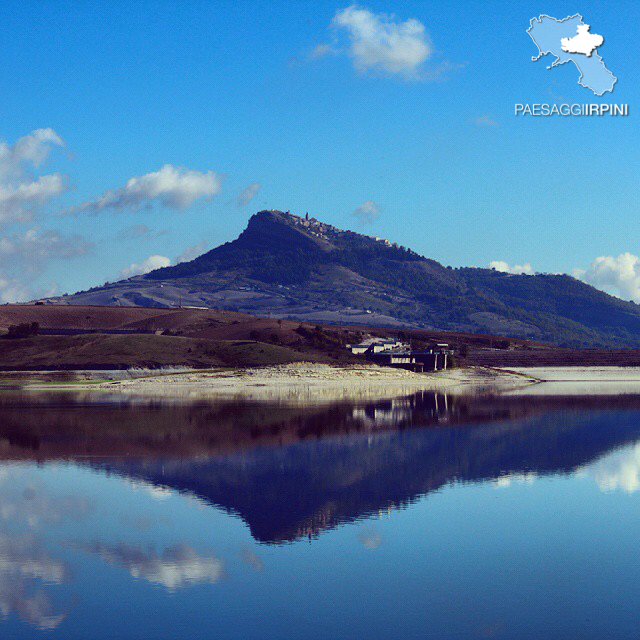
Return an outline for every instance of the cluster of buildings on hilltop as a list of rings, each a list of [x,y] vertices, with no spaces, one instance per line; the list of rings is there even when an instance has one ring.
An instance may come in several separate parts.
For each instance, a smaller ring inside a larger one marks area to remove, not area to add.
[[[450,362],[449,357],[453,352],[448,343],[439,343],[428,349],[420,350],[413,350],[410,345],[399,340],[381,340],[371,339],[358,344],[347,345],[353,354],[364,355],[366,359],[380,365],[406,369],[416,372],[426,372],[446,369]]]
[[[343,231],[329,224],[321,222],[315,218],[306,213],[304,217],[298,216],[287,211],[286,214],[293,218],[295,224],[309,230],[312,234],[324,237],[327,232],[340,233],[344,233]],[[377,236],[368,236],[373,240],[388,247],[401,248],[398,244]]]
[[[339,232],[342,231],[333,226],[319,221],[312,217],[310,218],[308,212],[303,219],[303,217],[297,216],[287,211],[286,213],[292,218],[295,224],[309,230],[313,234],[322,237],[328,232]]]

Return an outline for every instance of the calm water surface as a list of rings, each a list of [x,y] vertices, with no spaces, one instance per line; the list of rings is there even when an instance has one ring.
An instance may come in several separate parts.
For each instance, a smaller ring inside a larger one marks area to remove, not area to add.
[[[272,639],[301,638],[638,638],[640,614],[640,396],[566,398],[549,396],[465,398],[423,393],[383,402],[343,402],[307,407],[227,401],[187,403],[108,396],[4,393],[0,395],[0,638],[241,638]]]

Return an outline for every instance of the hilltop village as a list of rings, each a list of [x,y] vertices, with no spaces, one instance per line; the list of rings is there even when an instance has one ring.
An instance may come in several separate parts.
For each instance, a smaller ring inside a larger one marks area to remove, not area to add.
[[[362,235],[349,231],[345,231],[329,224],[321,222],[314,217],[309,217],[309,213],[306,213],[304,217],[295,215],[287,211],[286,214],[296,226],[303,228],[313,235],[319,238],[328,240],[330,237],[354,235]],[[399,249],[406,249],[399,244],[377,236],[364,236],[387,247],[391,247]],[[281,213],[276,210],[271,210],[270,213]]]

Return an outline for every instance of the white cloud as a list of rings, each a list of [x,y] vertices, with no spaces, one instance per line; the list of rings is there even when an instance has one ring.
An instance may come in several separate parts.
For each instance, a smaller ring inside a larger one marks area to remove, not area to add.
[[[380,208],[374,201],[370,200],[365,202],[356,209],[353,214],[362,224],[371,224],[376,221],[380,213]]]
[[[350,42],[349,54],[357,71],[364,72],[371,70],[381,71],[390,74],[400,74],[407,78],[419,78],[422,64],[432,55],[432,47],[427,37],[424,25],[417,20],[411,19],[401,22],[394,15],[376,14],[365,8],[352,5],[336,13],[332,25],[337,28],[347,30]]]
[[[496,128],[500,126],[500,124],[489,116],[488,115],[484,115],[475,119],[474,124],[479,127],[487,127]]]
[[[68,211],[69,214],[96,213],[106,210],[122,211],[149,208],[157,201],[164,206],[181,210],[188,207],[199,198],[212,198],[221,191],[221,179],[214,171],[201,172],[177,167],[167,164],[158,171],[129,179],[124,187],[106,192],[96,200],[84,203]]]
[[[630,299],[640,303],[640,258],[628,252],[620,255],[616,258],[611,256],[603,256],[595,258],[588,270],[574,269],[573,276],[595,287],[620,296],[625,299]]]
[[[35,177],[28,170],[40,167],[48,157],[53,146],[63,146],[64,142],[53,129],[38,129],[20,139],[12,146],[4,142],[0,142],[0,225],[30,221],[34,214],[52,198],[64,192],[67,188],[65,178],[57,173]]]
[[[128,570],[132,577],[140,578],[152,583],[159,584],[171,591],[191,585],[208,583],[213,585],[224,577],[224,569],[222,561],[213,555],[199,555],[190,547],[186,545],[179,545],[168,548],[160,555],[153,550],[140,547],[121,544],[110,546],[100,542],[89,545],[78,545],[84,549],[99,556],[110,565],[124,568]]]
[[[190,261],[194,259],[203,254],[206,250],[207,244],[205,240],[195,245],[188,247],[178,256],[176,260],[176,264]]]
[[[510,265],[504,261],[493,261],[489,263],[488,268],[501,272],[519,275],[525,274],[526,275],[534,275],[534,269],[530,263],[526,263],[522,265]]]
[[[143,275],[160,268],[170,266],[171,261],[168,257],[157,255],[151,255],[141,263],[133,263],[127,267],[123,268],[120,272],[120,277],[124,278],[128,278],[139,275]]]
[[[0,185],[0,224],[16,222],[27,222],[33,218],[34,211],[52,198],[64,192],[66,188],[63,177],[56,175],[49,175],[40,177],[30,182],[25,182],[15,185]]]
[[[64,140],[51,128],[38,129],[21,138],[12,146],[0,141],[0,179],[19,177],[23,174],[25,164],[38,168],[48,158],[52,146],[64,146]]]
[[[237,202],[239,207],[243,207],[249,204],[258,193],[261,187],[260,183],[256,182],[251,184],[242,191],[238,197]]]
[[[78,235],[64,236],[55,230],[43,231],[36,229],[24,230],[25,223],[29,223],[51,199],[66,191],[66,178],[60,174],[34,175],[34,171],[46,162],[53,148],[65,146],[62,139],[52,128],[36,129],[11,145],[6,142],[0,142],[0,226],[17,224],[24,226],[22,231],[0,237],[0,302],[25,301],[35,296],[34,279],[44,271],[50,260],[67,259],[87,254],[93,246],[83,237]]]

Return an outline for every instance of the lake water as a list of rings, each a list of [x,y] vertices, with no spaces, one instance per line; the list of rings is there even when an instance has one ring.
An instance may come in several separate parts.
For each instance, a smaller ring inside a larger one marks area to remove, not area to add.
[[[384,638],[638,638],[640,618],[640,396],[582,397],[457,397],[425,392],[381,402],[339,402],[300,408],[283,403],[245,404],[233,400],[190,403],[88,394],[26,394],[0,393],[0,638],[122,639],[127,638],[321,639]]]

